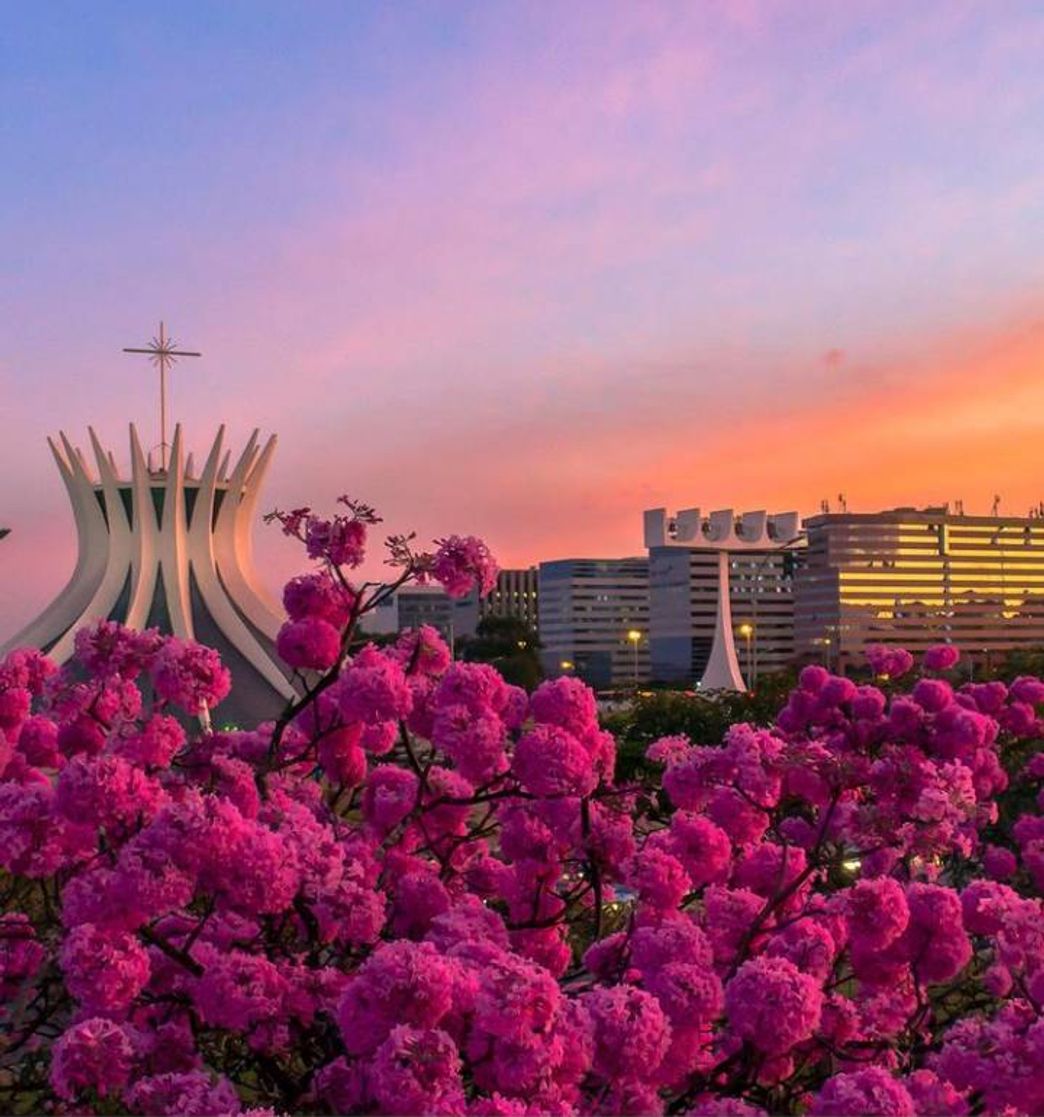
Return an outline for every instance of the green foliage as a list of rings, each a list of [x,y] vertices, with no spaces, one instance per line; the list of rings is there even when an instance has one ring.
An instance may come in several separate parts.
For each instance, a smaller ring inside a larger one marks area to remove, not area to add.
[[[1031,648],[1011,650],[1005,653],[998,653],[997,658],[998,662],[989,673],[988,678],[997,678],[1009,683],[1020,676],[1044,677],[1044,648],[1033,647]],[[986,672],[976,672],[977,678],[986,678]]]
[[[466,661],[492,664],[507,682],[531,691],[540,683],[544,675],[539,656],[540,643],[536,633],[517,617],[489,615],[479,621],[475,636],[457,640],[457,656]]]
[[[648,746],[660,737],[683,734],[694,744],[709,745],[720,744],[730,726],[744,721],[763,727],[771,724],[797,678],[791,671],[761,677],[757,691],[750,693],[724,692],[714,696],[682,691],[656,691],[639,694],[629,708],[603,717],[602,724],[617,737],[617,778],[629,780],[646,774],[644,754]]]

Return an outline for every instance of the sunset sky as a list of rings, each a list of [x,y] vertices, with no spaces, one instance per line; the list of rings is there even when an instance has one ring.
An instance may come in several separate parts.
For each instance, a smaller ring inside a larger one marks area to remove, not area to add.
[[[238,445],[255,425],[280,437],[265,503],[327,507],[344,491],[380,507],[391,530],[480,533],[509,566],[562,556],[640,553],[642,508],[653,506],[813,511],[843,491],[852,510],[963,499],[967,511],[1023,513],[1044,497],[1044,13],[1039,2],[598,2],[140,4],[96,2],[5,5],[0,33],[0,527],[0,643],[60,589],[75,563],[75,525],[44,438],[62,429],[85,448],[89,423],[126,462],[128,420],[159,443],[156,374],[120,347],[146,343],[163,316],[178,340],[205,355],[174,370],[173,411],[200,452],[223,420]],[[261,572],[273,587],[302,564],[276,530],[259,526],[255,541]]]

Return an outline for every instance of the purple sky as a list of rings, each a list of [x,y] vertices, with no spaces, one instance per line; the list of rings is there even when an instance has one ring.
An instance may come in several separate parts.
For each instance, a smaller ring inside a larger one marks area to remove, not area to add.
[[[0,522],[14,530],[0,546],[0,641],[62,586],[74,563],[74,524],[44,437],[64,428],[82,446],[91,423],[125,461],[128,419],[159,439],[154,373],[119,349],[148,340],[162,315],[178,339],[206,356],[174,370],[173,409],[199,452],[225,420],[237,445],[254,425],[281,435],[265,504],[328,506],[343,491],[379,506],[391,529],[484,534],[504,562],[640,551],[641,509],[659,504],[814,509],[843,490],[851,508],[963,498],[968,510],[986,511],[995,492],[1012,513],[1039,501],[1044,361],[1044,14],[1037,3],[778,3],[182,4],[171,9],[103,2],[8,9],[0,35],[0,386],[4,423]],[[273,529],[258,528],[257,555],[273,587],[300,562]]]

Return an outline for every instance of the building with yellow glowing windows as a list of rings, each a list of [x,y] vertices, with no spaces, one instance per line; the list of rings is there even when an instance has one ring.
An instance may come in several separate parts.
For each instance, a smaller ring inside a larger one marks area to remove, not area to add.
[[[1044,645],[1044,519],[964,516],[945,507],[919,509],[901,508],[874,514],[822,514],[806,520],[807,546],[795,582],[795,642],[798,655],[812,656],[836,668],[861,657],[862,648],[871,643],[899,644],[915,652],[937,642],[954,642],[972,659],[985,660],[994,652]]]

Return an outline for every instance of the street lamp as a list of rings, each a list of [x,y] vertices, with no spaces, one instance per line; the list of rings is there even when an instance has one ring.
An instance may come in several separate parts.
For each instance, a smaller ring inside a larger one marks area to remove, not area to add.
[[[569,660],[562,660],[560,663],[560,671],[567,672],[573,670],[574,666],[575,666],[573,662]]]
[[[752,676],[751,672],[752,662],[752,639],[754,632],[754,625],[748,622],[744,622],[738,628],[738,633],[744,638],[746,645],[746,672],[748,683],[748,687],[752,687]]]
[[[631,642],[633,649],[633,675],[635,687],[637,687],[638,681],[638,650],[642,635],[641,631],[636,629],[630,629],[627,634],[627,639]]]

